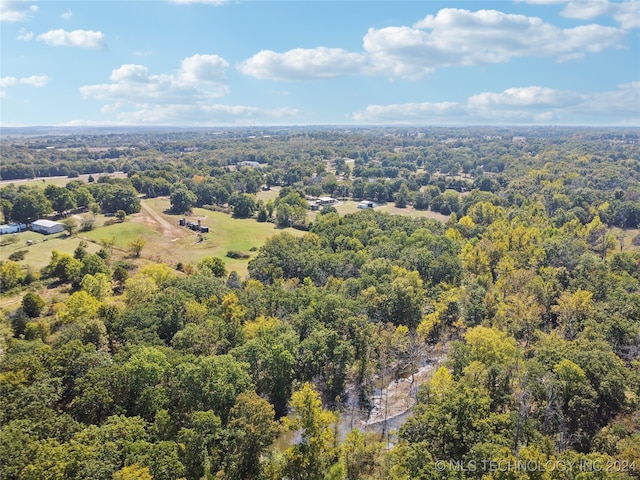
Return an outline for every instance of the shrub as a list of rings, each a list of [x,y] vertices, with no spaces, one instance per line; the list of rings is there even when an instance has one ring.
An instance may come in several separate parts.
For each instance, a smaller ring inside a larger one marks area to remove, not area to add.
[[[251,255],[244,252],[238,251],[233,251],[233,250],[227,252],[226,256],[230,258],[237,259],[242,259],[249,258],[250,256]]]
[[[23,260],[27,252],[27,250],[21,250],[13,252],[9,255],[8,259],[12,261],[19,261]]]
[[[30,317],[33,318],[40,316],[41,313],[45,306],[45,301],[38,295],[32,292],[28,292],[22,299],[22,308],[25,314]]]

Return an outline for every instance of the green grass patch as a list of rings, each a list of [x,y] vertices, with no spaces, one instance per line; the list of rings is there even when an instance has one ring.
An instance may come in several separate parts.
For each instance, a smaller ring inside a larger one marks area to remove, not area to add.
[[[125,222],[96,228],[88,232],[82,232],[81,236],[99,244],[103,240],[115,239],[115,247],[119,249],[126,249],[129,242],[136,238],[142,237],[149,242],[160,235],[149,227],[143,224],[129,222]]]
[[[2,253],[1,257],[4,261],[14,252],[23,250],[26,251],[24,259],[18,262],[22,266],[27,266],[35,270],[40,270],[49,263],[52,250],[57,250],[63,253],[67,253],[72,254],[82,239],[74,236],[69,237],[64,233],[50,235],[48,236],[29,231],[18,234],[19,239],[17,243],[2,247]],[[91,253],[96,253],[101,247],[90,243],[87,250]],[[29,240],[32,244],[27,244]]]

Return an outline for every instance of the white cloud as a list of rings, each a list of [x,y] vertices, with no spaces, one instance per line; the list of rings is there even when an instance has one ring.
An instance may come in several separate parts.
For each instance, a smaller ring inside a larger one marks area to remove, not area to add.
[[[640,28],[640,0],[633,0],[617,4],[616,5],[616,10],[613,14],[613,18],[619,23],[622,28],[629,29]]]
[[[523,2],[531,4],[566,4],[565,8],[561,11],[561,15],[567,18],[586,20],[593,19],[600,16],[611,16],[624,29],[640,28],[640,0],[625,0],[621,1],[601,0],[514,0],[517,2]]]
[[[492,93],[486,92],[471,96],[468,100],[468,105],[473,108],[485,108],[489,109],[521,107],[531,107],[536,108],[545,107],[557,107],[571,105],[580,101],[580,97],[573,92],[554,89],[536,86],[529,86],[531,87],[511,88],[499,93]]]
[[[55,29],[37,36],[37,40],[45,42],[47,45],[72,47],[89,48],[93,49],[106,47],[106,36],[101,32],[86,30],[82,30],[66,31],[62,29]]]
[[[214,104],[202,105],[169,105],[143,106],[132,112],[120,112],[117,117],[119,123],[126,124],[151,124],[174,125],[219,125],[242,124],[246,125],[263,124],[280,124],[285,123],[299,114],[299,110],[286,108],[266,109],[250,106]]]
[[[429,124],[450,123],[455,124],[488,123],[502,124],[515,123],[535,124],[546,123],[584,124],[593,123],[593,117],[597,118],[603,124],[619,124],[640,125],[640,82],[635,82],[619,85],[617,89],[612,91],[584,93],[534,86],[507,89],[502,92],[485,92],[470,96],[466,104],[451,102],[429,103],[430,102],[383,105],[370,105],[364,110],[353,114],[352,119],[359,123],[385,124],[390,123],[418,123]]]
[[[25,29],[20,29],[18,36],[15,38],[18,40],[24,41],[28,41],[32,40],[34,36],[33,32],[29,31]]]
[[[286,123],[299,114],[298,110],[287,108],[268,109],[250,106],[236,105],[227,105],[216,103],[219,98],[230,93],[224,76],[229,66],[228,61],[217,55],[196,54],[182,60],[179,68],[170,73],[152,74],[147,66],[132,64],[122,65],[111,72],[110,83],[83,86],[79,89],[84,98],[92,98],[105,101],[101,109],[102,113],[113,116],[119,124],[205,125]]]
[[[354,121],[364,123],[420,123],[435,118],[463,117],[465,114],[465,106],[455,102],[442,102],[436,103],[424,102],[422,103],[390,104],[391,105],[370,105],[363,111],[354,113],[352,117]]]
[[[47,75],[34,75],[33,76],[25,77],[18,78],[9,76],[0,78],[0,87],[4,88],[22,85],[26,85],[36,87],[42,87],[46,86],[50,79]]]
[[[410,73],[409,77],[423,76],[436,67],[501,63],[517,57],[554,57],[559,58],[582,55],[586,52],[596,52],[618,44],[626,33],[618,28],[595,25],[587,25],[566,29],[561,29],[538,18],[500,12],[495,10],[480,10],[475,12],[459,9],[447,8],[441,10],[435,15],[429,15],[411,27],[403,27],[403,35],[398,36],[398,27],[389,27],[381,29],[370,29],[364,40],[365,49],[374,56],[374,63],[383,70],[396,72],[401,68]]]
[[[126,101],[135,103],[146,102],[157,104],[180,103],[190,103],[196,101],[206,101],[226,95],[228,90],[224,77],[228,64],[225,60],[216,55],[195,55],[183,59],[179,69],[170,74],[162,74],[156,75],[150,74],[147,67],[142,65],[126,64],[112,71],[110,79],[112,83],[96,85],[89,85],[81,87],[80,91],[85,98],[91,97],[104,100]]]
[[[351,52],[338,48],[319,47],[312,49],[295,49],[280,53],[269,50],[261,51],[240,64],[238,68],[244,74],[258,78],[276,80],[298,80],[331,78],[344,75],[361,74],[369,75],[376,74],[415,80],[426,77],[438,68],[503,63],[517,57],[548,57],[563,61],[580,58],[588,53],[600,52],[607,48],[619,46],[627,32],[619,28],[594,24],[562,29],[539,18],[506,13],[494,10],[472,11],[445,7],[435,15],[429,15],[412,26],[392,26],[381,28],[370,28],[363,38],[363,52]]]
[[[64,13],[59,16],[64,20],[68,20],[72,18],[73,14],[71,10],[69,9]]]
[[[38,6],[25,1],[16,0],[2,0],[0,3],[0,22],[19,22],[29,20],[38,10]]]
[[[241,63],[238,68],[243,74],[262,79],[277,80],[303,80],[329,78],[352,74],[359,74],[367,62],[366,55],[358,53],[352,53],[340,48],[317,47],[313,49],[304,49],[300,48],[291,50],[281,54],[270,50],[263,50]]]

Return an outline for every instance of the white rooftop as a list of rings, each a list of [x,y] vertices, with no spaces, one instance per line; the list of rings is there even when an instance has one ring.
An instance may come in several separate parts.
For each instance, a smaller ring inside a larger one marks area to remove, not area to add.
[[[61,225],[61,223],[49,220],[43,219],[41,219],[36,221],[32,222],[32,225],[41,226],[47,228],[52,227],[57,225]]]

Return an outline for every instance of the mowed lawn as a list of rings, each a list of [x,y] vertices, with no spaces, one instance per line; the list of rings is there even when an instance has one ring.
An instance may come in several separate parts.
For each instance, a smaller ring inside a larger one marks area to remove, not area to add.
[[[300,236],[306,233],[293,229],[279,230],[271,223],[259,223],[254,219],[236,219],[225,213],[196,208],[190,216],[176,215],[165,213],[170,205],[168,198],[143,199],[143,208],[140,213],[127,217],[126,222],[98,228],[82,235],[98,243],[111,238],[115,238],[115,246],[118,251],[126,252],[129,241],[139,237],[144,238],[146,244],[142,251],[142,257],[174,266],[179,263],[188,264],[195,264],[204,257],[213,256],[221,258],[225,263],[228,271],[235,271],[243,278],[247,275],[248,259],[234,259],[226,256],[228,251],[238,251],[254,256],[258,253],[250,249],[257,250],[269,238],[285,230],[293,235]],[[185,227],[178,226],[179,220],[184,217],[188,221],[201,221],[202,225],[209,227],[209,233],[199,234]]]
[[[46,235],[30,231],[27,231],[17,234],[18,242],[0,247],[0,260],[7,260],[12,253],[22,250],[26,251],[24,259],[18,262],[20,265],[30,267],[33,271],[38,271],[50,263],[51,253],[55,249],[62,253],[67,253],[72,254],[79,244],[81,239],[77,237],[70,237],[65,233]],[[94,253],[100,249],[100,246],[89,243],[87,249],[90,253]],[[32,241],[31,245],[27,245],[27,241]]]

